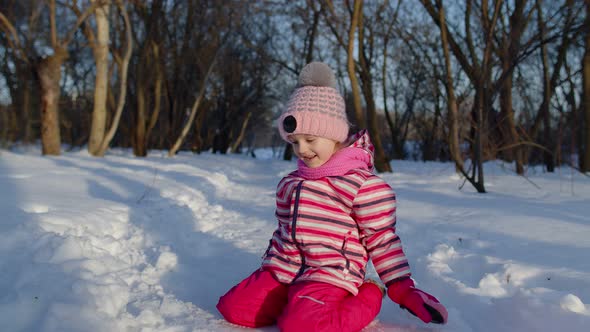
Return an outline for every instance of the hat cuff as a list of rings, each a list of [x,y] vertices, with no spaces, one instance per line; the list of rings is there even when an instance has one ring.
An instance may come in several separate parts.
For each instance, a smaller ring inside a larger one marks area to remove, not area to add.
[[[327,138],[339,142],[344,142],[348,137],[349,125],[345,120],[339,117],[335,117],[325,113],[298,111],[300,112],[289,112],[285,113],[279,118],[278,127],[282,139],[289,142],[288,135],[304,134]],[[292,132],[287,133],[283,127],[283,120],[289,116],[293,116],[296,120],[296,129]]]

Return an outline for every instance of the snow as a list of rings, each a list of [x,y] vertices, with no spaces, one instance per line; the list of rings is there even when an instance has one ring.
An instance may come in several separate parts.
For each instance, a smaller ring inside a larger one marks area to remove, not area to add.
[[[153,152],[146,158],[134,158],[128,150],[113,150],[104,158],[93,158],[84,151],[66,152],[60,157],[41,157],[38,148],[30,147],[12,151],[0,150],[0,331],[245,331],[224,321],[214,307],[219,296],[258,267],[274,227],[274,190],[279,179],[295,168],[295,163],[270,158],[254,159],[246,156],[181,153],[168,159],[165,152]],[[505,164],[486,163],[486,194],[478,194],[455,173],[452,164],[393,161],[394,173],[382,175],[398,194],[398,228],[418,287],[436,295],[449,309],[448,325],[426,325],[386,298],[380,315],[365,331],[587,331],[590,319],[590,178],[564,167],[552,175],[531,167],[526,178],[514,175]],[[277,331],[276,326],[258,331]]]

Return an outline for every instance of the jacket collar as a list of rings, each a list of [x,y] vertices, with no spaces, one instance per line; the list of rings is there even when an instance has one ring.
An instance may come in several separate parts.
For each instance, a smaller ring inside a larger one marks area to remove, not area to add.
[[[298,168],[296,175],[308,180],[314,180],[329,176],[341,176],[354,169],[363,169],[373,171],[374,161],[374,148],[367,131],[363,130],[349,137],[346,144],[347,146],[341,149],[332,156],[326,163],[319,167],[315,168],[308,168],[303,161],[298,160]]]

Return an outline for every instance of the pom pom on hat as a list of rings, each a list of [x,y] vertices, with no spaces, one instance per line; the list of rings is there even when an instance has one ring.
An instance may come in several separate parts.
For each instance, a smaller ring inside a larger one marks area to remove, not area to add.
[[[280,117],[278,123],[279,131],[283,139],[288,141],[288,135],[305,134],[328,138],[343,143],[348,137],[349,126],[346,114],[344,100],[336,88],[336,79],[334,73],[327,64],[320,62],[311,62],[304,67],[299,75],[297,87],[290,97],[288,102],[286,111]]]
[[[298,82],[298,87],[306,86],[331,87],[335,89],[337,88],[336,83],[336,79],[334,74],[330,67],[324,63],[320,62],[311,62],[303,68],[299,75]]]

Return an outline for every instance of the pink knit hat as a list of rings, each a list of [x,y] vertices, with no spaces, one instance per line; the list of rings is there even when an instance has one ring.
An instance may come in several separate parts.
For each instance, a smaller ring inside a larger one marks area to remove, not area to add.
[[[336,79],[330,67],[321,62],[311,62],[304,67],[299,75],[298,86],[291,95],[288,102],[286,111],[281,116],[278,121],[278,126],[281,137],[288,142],[288,135],[301,134],[307,134],[331,139],[343,143],[348,137],[349,126],[346,115],[344,100],[336,88]]]

